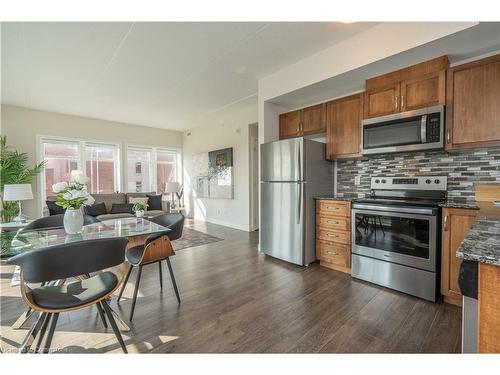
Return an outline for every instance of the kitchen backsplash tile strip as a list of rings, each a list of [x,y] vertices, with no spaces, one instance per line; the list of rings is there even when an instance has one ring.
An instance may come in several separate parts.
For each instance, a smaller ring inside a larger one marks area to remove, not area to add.
[[[466,150],[458,152],[431,151],[394,154],[376,155],[357,159],[337,160],[337,196],[348,198],[355,198],[368,196],[370,191],[370,178],[380,176],[448,175],[448,198],[459,202],[474,201],[474,184],[500,183],[500,147],[484,149]],[[354,180],[356,175],[360,175],[360,185],[355,185]]]

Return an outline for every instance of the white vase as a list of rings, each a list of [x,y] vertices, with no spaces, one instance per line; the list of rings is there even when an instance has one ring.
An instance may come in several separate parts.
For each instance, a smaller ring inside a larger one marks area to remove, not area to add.
[[[84,219],[83,214],[81,209],[67,209],[65,212],[63,222],[65,231],[69,234],[75,234],[80,233],[83,227]]]
[[[139,210],[135,211],[135,214],[137,218],[142,218],[144,215],[144,211],[142,210]]]

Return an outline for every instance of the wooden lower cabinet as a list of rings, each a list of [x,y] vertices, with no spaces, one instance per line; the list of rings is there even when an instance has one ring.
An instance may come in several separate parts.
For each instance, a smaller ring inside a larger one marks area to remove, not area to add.
[[[478,353],[500,353],[500,266],[487,264],[479,262],[478,285]]]
[[[473,209],[466,209],[444,208],[442,215],[442,241],[441,264],[441,293],[444,297],[444,301],[450,303],[457,305],[461,305],[461,299],[462,297],[458,283],[458,279],[461,262],[461,259],[457,258],[456,252],[461,243],[469,231],[477,215],[478,211]]]
[[[316,255],[320,262],[321,266],[327,267],[335,270],[351,274],[351,240],[350,221],[351,203],[347,201],[321,200],[316,200]]]

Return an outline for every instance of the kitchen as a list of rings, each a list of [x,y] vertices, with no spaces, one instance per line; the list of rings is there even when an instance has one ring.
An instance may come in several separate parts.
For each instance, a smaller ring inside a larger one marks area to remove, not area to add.
[[[361,92],[279,114],[279,141],[261,145],[261,252],[303,266],[319,260],[321,266],[349,274],[354,278],[393,289],[434,302],[463,306],[462,327],[462,352],[500,352],[500,245],[499,236],[500,208],[496,203],[500,198],[500,54],[490,54],[461,63],[450,65],[448,56],[441,56],[367,79]]]

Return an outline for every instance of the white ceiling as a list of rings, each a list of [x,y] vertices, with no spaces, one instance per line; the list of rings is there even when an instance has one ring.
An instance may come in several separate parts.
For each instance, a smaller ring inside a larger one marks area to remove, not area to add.
[[[375,23],[342,24],[338,23],[2,23],[1,72],[2,103],[43,110],[176,130],[184,130],[193,126],[200,117],[256,95],[258,79],[286,66],[372,27]]]

